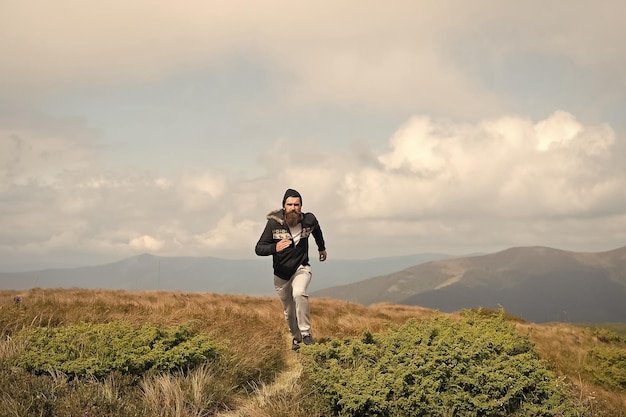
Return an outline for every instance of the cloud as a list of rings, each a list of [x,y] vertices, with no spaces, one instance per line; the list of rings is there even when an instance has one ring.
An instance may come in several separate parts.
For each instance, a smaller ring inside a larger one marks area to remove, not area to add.
[[[612,0],[602,4],[530,1],[513,5],[493,0],[466,2],[397,1],[386,6],[360,1],[300,3],[277,0],[262,2],[155,2],[150,0],[91,2],[68,0],[27,2],[12,0],[0,2],[0,98],[0,257],[76,249],[118,257],[150,248],[167,255],[249,256],[269,211],[278,207],[285,188],[295,187],[304,195],[304,209],[313,210],[323,222],[331,256],[370,256],[462,248],[474,251],[526,244],[607,248],[624,242],[625,144],[622,114],[626,75],[626,27],[620,22],[626,3]]]
[[[0,186],[6,186],[8,181],[24,182],[34,178],[44,180],[47,174],[56,174],[59,170],[80,168],[98,164],[97,153],[94,142],[98,137],[97,132],[87,128],[83,122],[79,120],[54,118],[41,114],[16,108],[10,109],[0,106]]]
[[[231,212],[219,220],[213,229],[209,230],[194,237],[206,251],[210,252],[221,249],[232,250],[240,250],[247,247],[251,253],[257,240],[260,235],[259,222],[246,219],[239,219],[237,222]]]
[[[383,208],[380,200],[359,195],[357,204],[366,215],[422,217],[447,216],[475,217],[477,213],[490,214],[499,218],[576,217],[587,216],[602,208],[613,207],[617,196],[621,196],[625,178],[611,152],[616,135],[607,125],[583,126],[570,114],[559,111],[544,120],[534,124],[529,120],[517,117],[507,117],[468,125],[437,122],[425,117],[413,118],[391,138],[392,150],[379,156],[383,169],[350,176],[349,187],[358,190],[375,188],[379,191],[368,195],[387,194]],[[407,199],[407,195],[414,195],[415,206],[393,203]]]
[[[144,235],[133,239],[129,242],[130,247],[137,250],[142,251],[155,252],[159,252],[164,245],[164,242],[153,237],[148,235]]]
[[[14,100],[22,100],[69,89],[99,89],[133,82],[150,83],[189,73],[232,70],[232,63],[243,62],[265,69],[273,82],[281,85],[282,99],[289,103],[329,103],[340,106],[362,106],[383,112],[397,110],[479,119],[485,113],[496,115],[501,108],[515,105],[500,91],[489,90],[487,84],[494,74],[506,78],[517,59],[549,57],[561,61],[563,92],[582,82],[594,91],[603,91],[595,106],[602,106],[614,101],[615,86],[624,91],[626,47],[615,40],[624,38],[626,30],[619,20],[626,6],[620,1],[605,2],[601,8],[591,3],[552,2],[548,5],[532,1],[513,5],[493,1],[440,3],[425,1],[398,1],[384,7],[351,0],[338,5],[334,2],[320,2],[310,5],[277,0],[258,3],[185,1],[176,3],[139,0],[131,2],[115,0],[94,4],[76,0],[60,0],[53,2],[37,2],[37,7],[21,1],[4,1],[0,7],[0,47],[4,52],[0,73],[0,92]],[[586,79],[574,78],[570,68],[586,69]]]
[[[205,173],[197,175],[186,174],[179,180],[176,185],[178,189],[180,203],[184,210],[191,212],[196,212],[208,209],[219,199],[220,199],[226,190],[227,185],[227,181],[223,176]]]
[[[321,220],[328,243],[337,256],[375,256],[463,248],[473,251],[527,244],[571,245],[620,245],[626,220],[622,202],[626,197],[626,172],[618,152],[615,132],[607,125],[584,125],[570,113],[558,111],[537,122],[514,115],[467,124],[416,116],[409,119],[390,137],[388,149],[378,153],[362,146],[328,151],[306,144],[285,146],[280,141],[268,149],[264,159],[269,174],[252,180],[231,178],[209,171],[169,176],[138,172],[107,172],[79,161],[70,163],[66,154],[50,152],[53,157],[37,160],[43,164],[18,163],[20,176],[4,175],[0,197],[5,202],[0,211],[0,255],[22,256],[75,250],[121,257],[145,251],[163,255],[249,257],[265,223],[265,214],[278,207],[285,188],[295,187],[303,194],[303,209],[313,211]],[[56,144],[45,135],[25,136],[32,149],[45,149]],[[89,155],[91,147],[69,142],[73,157]],[[16,160],[17,149],[9,146],[13,153],[10,161]],[[284,160],[300,163],[283,164]]]

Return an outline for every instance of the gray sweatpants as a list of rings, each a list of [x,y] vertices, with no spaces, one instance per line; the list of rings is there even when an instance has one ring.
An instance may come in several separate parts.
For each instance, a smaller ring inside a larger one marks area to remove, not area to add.
[[[306,291],[312,276],[310,266],[300,266],[288,281],[274,275],[274,283],[275,289],[282,303],[284,314],[292,337],[298,341],[301,341],[303,335],[311,333],[310,328],[310,311],[308,295]]]

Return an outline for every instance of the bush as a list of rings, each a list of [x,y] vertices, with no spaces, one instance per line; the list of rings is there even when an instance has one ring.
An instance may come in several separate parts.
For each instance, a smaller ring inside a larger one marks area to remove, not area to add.
[[[613,390],[626,390],[626,352],[622,349],[611,347],[597,347],[592,349],[588,353],[588,363],[585,367],[587,371],[592,375],[596,383]]]
[[[593,331],[594,336],[600,341],[604,343],[622,343],[620,344],[626,343],[626,337],[608,329],[604,328],[598,328]]]
[[[35,416],[46,417],[69,416],[99,416],[136,417],[147,415],[143,412],[135,375],[113,375],[117,385],[117,392],[115,396],[107,395],[107,383],[103,384],[93,379],[87,378],[81,380],[68,378],[61,374],[35,375],[19,369],[15,370],[0,369],[0,395],[2,402],[0,409],[0,416]]]
[[[15,335],[14,340],[25,343],[25,351],[16,360],[16,365],[30,372],[37,374],[59,371],[71,376],[87,376],[102,377],[114,371],[135,375],[139,375],[149,370],[162,371],[192,368],[207,361],[216,361],[221,357],[220,348],[204,335],[194,333],[189,326],[178,326],[161,329],[151,323],[137,329],[122,320],[103,324],[82,323],[74,325],[53,328],[49,327],[32,327],[23,329]]]
[[[564,388],[538,357],[528,339],[518,334],[502,315],[485,317],[478,312],[466,311],[459,320],[442,315],[428,321],[411,320],[404,325],[376,335],[365,333],[361,339],[335,340],[302,349],[307,358],[303,378],[318,388],[320,395],[324,397],[333,415],[368,416],[562,416],[578,415],[578,411],[567,398]]]

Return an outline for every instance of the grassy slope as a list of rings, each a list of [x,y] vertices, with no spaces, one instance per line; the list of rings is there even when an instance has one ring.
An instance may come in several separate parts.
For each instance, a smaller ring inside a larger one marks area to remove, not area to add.
[[[13,291],[0,291],[0,325],[4,339],[0,344],[0,366],[7,368],[7,359],[11,354],[6,338],[24,326],[45,325],[55,326],[80,322],[105,323],[114,320],[125,320],[138,325],[150,322],[169,326],[192,322],[200,330],[225,343],[236,359],[237,367],[248,379],[247,388],[235,391],[223,402],[222,409],[231,409],[230,415],[249,416],[307,416],[306,406],[299,410],[299,398],[307,394],[297,383],[297,365],[291,352],[282,312],[277,298],[174,292],[133,292],[102,290],[51,290],[35,289],[19,293],[22,299],[20,305],[15,305],[12,298],[18,293]],[[558,323],[539,325],[517,321],[519,331],[529,336],[539,354],[572,385],[572,393],[589,408],[592,416],[626,416],[626,392],[612,391],[593,385],[586,361],[587,351],[601,345],[592,328]],[[319,339],[333,339],[361,335],[365,330],[374,333],[413,317],[428,319],[438,313],[428,309],[390,304],[378,304],[367,307],[357,304],[324,298],[312,300],[312,318],[315,336]],[[0,381],[1,400],[0,409],[6,409],[12,399]],[[164,410],[161,415],[171,415]]]

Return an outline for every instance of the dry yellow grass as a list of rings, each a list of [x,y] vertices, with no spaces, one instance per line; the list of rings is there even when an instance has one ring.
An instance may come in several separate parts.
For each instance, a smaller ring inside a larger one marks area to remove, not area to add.
[[[576,392],[579,401],[590,409],[610,410],[610,416],[626,416],[626,392],[613,392],[593,384],[589,372],[585,369],[587,364],[587,355],[590,349],[597,347],[603,344],[594,334],[591,330],[564,323],[537,324],[529,323],[517,323],[516,327],[521,334],[527,335],[534,344],[536,352],[562,377],[568,381]]]
[[[167,326],[193,322],[195,327],[225,342],[243,369],[259,369],[258,379],[250,385],[248,397],[234,399],[222,417],[306,416],[306,410],[298,410],[298,398],[304,395],[297,383],[300,370],[297,358],[289,349],[290,340],[279,300],[273,297],[156,291],[136,292],[107,290],[59,289],[34,289],[26,291],[0,291],[0,327],[5,341],[18,329],[29,326],[74,324],[80,322],[102,323],[118,320],[124,320],[138,325],[153,323]],[[561,323],[541,325],[516,321],[517,329],[534,343],[537,351],[563,378],[570,382],[576,396],[591,410],[593,416],[626,416],[626,393],[609,391],[594,385],[583,369],[588,350],[601,343],[590,330]],[[385,329],[394,324],[401,324],[412,318],[429,319],[440,313],[428,309],[384,303],[366,307],[362,305],[326,298],[312,298],[311,303],[313,332],[317,339],[334,339],[360,335],[366,331],[374,333]],[[186,414],[181,409],[183,388],[200,410],[204,401],[198,387],[216,383],[215,376],[201,369],[181,379],[163,377],[144,382],[145,401],[160,415],[193,415],[189,410]],[[0,358],[7,358],[19,351],[19,347],[6,343],[0,343]],[[113,401],[116,395],[115,381],[107,381],[102,388]],[[14,305],[13,298],[17,294],[23,299],[19,306]]]

